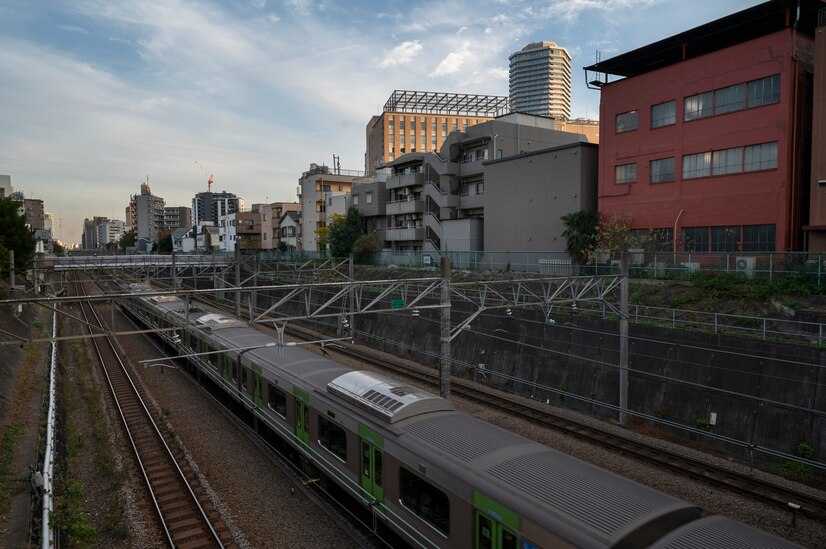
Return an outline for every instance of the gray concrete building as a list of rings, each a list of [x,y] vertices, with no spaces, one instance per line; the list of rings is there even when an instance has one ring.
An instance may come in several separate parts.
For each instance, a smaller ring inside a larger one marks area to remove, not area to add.
[[[135,245],[138,251],[143,252],[151,251],[154,244],[159,241],[159,233],[164,229],[164,213],[165,203],[164,199],[151,193],[151,186],[147,183],[141,183],[141,194],[133,196],[132,202],[134,206],[135,218]]]
[[[191,208],[182,206],[182,207],[166,206],[164,208],[164,222],[163,226],[164,230],[174,230],[180,228],[189,228],[193,227],[192,212]]]
[[[217,227],[221,217],[232,213],[236,213],[244,210],[244,204],[243,200],[233,193],[225,191],[219,192],[213,192],[209,191],[196,194],[192,201],[192,223],[197,226],[205,221],[214,223]]]
[[[11,183],[11,177],[8,175],[0,175],[0,197],[9,197],[13,193],[13,189]]]
[[[593,212],[597,211],[598,146],[590,143],[574,142],[569,144],[557,146],[491,161],[485,164],[485,201],[487,205],[484,232],[484,249],[498,251],[565,251],[567,241],[562,235],[566,227],[560,218],[566,214],[582,210]]]
[[[410,153],[388,164],[391,172],[385,183],[385,212],[360,210],[368,225],[379,226],[384,231],[383,248],[395,252],[506,251],[565,251],[565,240],[561,239],[560,216],[581,209],[595,211],[597,146],[588,143],[584,135],[555,130],[553,119],[512,113],[449,135],[439,153]]]

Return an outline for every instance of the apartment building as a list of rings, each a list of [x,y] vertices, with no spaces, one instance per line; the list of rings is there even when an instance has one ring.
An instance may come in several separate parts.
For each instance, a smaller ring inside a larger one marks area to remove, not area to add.
[[[45,226],[45,209],[43,199],[23,198],[21,205],[21,215],[24,217],[26,225],[33,230],[43,230]]]
[[[633,229],[659,229],[675,252],[754,252],[805,250],[804,227],[808,224],[811,175],[814,50],[814,34],[821,2],[814,0],[772,0],[585,68],[588,82],[601,89],[599,171],[599,211],[604,215],[631,214]]]
[[[83,225],[83,229],[81,235],[81,248],[85,250],[95,250],[102,246],[99,236],[100,234],[98,227],[102,224],[110,222],[109,217],[96,216],[91,219],[85,218]],[[102,245],[106,245],[104,241]]]
[[[123,235],[125,229],[125,225],[123,221],[106,219],[97,225],[97,247],[102,248],[108,248],[115,247]]]
[[[164,230],[174,230],[180,228],[190,228],[193,226],[192,211],[190,207],[174,207],[166,206],[164,209]]]
[[[478,95],[402,90],[395,90],[387,100],[380,115],[373,116],[367,125],[366,134],[367,150],[365,160],[365,173],[372,173],[397,158],[410,153],[439,151],[450,133],[457,131],[464,131],[469,127],[510,112],[508,98],[501,96]]]
[[[546,221],[583,208],[594,210],[591,201],[596,185],[596,146],[587,144],[586,136],[555,130],[552,119],[517,113],[512,113],[451,134],[438,153],[412,153],[391,162],[388,167],[391,171],[384,184],[387,198],[381,220],[373,220],[362,211],[367,223],[379,224],[384,232],[383,247],[394,252],[483,251],[533,251],[564,250],[564,239],[554,239],[549,227],[555,227],[555,223]]]
[[[200,225],[203,221],[211,222],[216,226],[218,226],[220,218],[229,214],[245,210],[243,199],[232,193],[226,191],[216,192],[209,191],[197,193],[192,200],[192,221],[195,226]]]
[[[329,208],[334,198],[348,195],[351,190],[353,180],[364,175],[361,171],[331,169],[327,166],[312,163],[309,170],[302,173],[297,190],[301,207],[301,235],[297,242],[297,249],[305,251],[322,251],[322,247],[318,241],[318,230],[327,226],[329,217],[334,213],[346,214],[346,207],[333,210]]]
[[[0,198],[5,197],[9,197],[14,193],[11,183],[11,177],[8,175],[0,175]]]
[[[280,223],[285,213],[291,211],[296,212],[300,212],[301,208],[301,204],[297,202],[276,202],[272,203],[257,203],[252,205],[250,210],[254,212],[261,212],[262,216],[262,222],[265,226],[267,233],[262,239],[261,246],[261,250],[271,250],[278,249],[280,238]]]
[[[567,50],[553,42],[543,41],[529,44],[509,56],[509,88],[511,108],[517,112],[548,117],[560,120],[568,120],[571,115],[571,57]]]
[[[135,244],[138,251],[145,252],[151,251],[154,244],[159,241],[160,233],[164,228],[164,214],[165,202],[163,198],[153,195],[149,183],[145,182],[141,184],[141,194],[133,196],[131,201],[135,214]]]

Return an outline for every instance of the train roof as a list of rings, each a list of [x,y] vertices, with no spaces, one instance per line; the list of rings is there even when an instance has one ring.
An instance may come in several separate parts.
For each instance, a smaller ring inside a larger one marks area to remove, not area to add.
[[[479,473],[490,482],[489,496],[519,508],[522,513],[537,521],[547,521],[550,515],[557,520],[556,529],[578,545],[592,545],[597,538],[600,544],[612,545],[644,535],[652,541],[675,526],[700,515],[700,509],[693,505],[586,463],[560,452],[465,414],[437,414],[410,421],[401,429],[416,440],[407,442],[414,447],[428,446],[444,458],[443,467],[454,466],[457,475],[468,469]],[[535,503],[526,507],[518,503],[522,497]]]
[[[353,370],[333,361],[293,346],[276,347],[271,345],[273,338],[248,327],[233,326],[232,330],[222,330],[221,337],[235,348],[241,349],[253,347],[246,355],[261,365],[272,365],[283,371],[292,373],[316,388],[359,408],[391,424],[409,418],[432,412],[452,411],[456,408],[447,400],[427,392],[373,372]]]
[[[800,549],[799,545],[751,527],[724,516],[714,515],[687,524],[671,532],[649,547],[652,549],[679,549],[699,547],[706,549]]]

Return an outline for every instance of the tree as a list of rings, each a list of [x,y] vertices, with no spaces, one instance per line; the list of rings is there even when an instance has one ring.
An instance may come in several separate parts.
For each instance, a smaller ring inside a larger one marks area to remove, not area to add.
[[[352,253],[354,244],[364,233],[362,226],[362,218],[357,208],[351,207],[348,211],[346,216],[335,213],[329,227],[329,236],[330,252],[333,257],[347,257]]]
[[[633,214],[626,213],[624,214],[616,214],[608,217],[600,216],[596,232],[596,245],[595,250],[601,253],[609,253],[613,256],[632,250],[644,250],[650,248],[653,237],[651,231],[631,231],[631,225],[634,218]]]
[[[570,256],[574,264],[581,265],[587,263],[592,254],[597,242],[597,227],[599,219],[599,215],[595,212],[589,212],[582,210],[561,216],[561,220],[565,223],[566,227],[562,234],[566,239],[566,251]]]
[[[368,264],[372,263],[374,257],[377,252],[380,251],[381,247],[375,236],[371,234],[370,235],[364,234],[357,239],[353,245],[352,252],[355,263]]]
[[[323,253],[327,251],[327,246],[329,242],[330,226],[324,226],[316,229],[315,233],[317,242],[318,250]]]
[[[19,210],[21,203],[9,197],[0,197],[0,268],[4,277],[9,275],[9,250],[14,251],[15,271],[18,272],[29,267],[34,257],[36,242],[33,231],[26,226],[24,217],[20,215]]]
[[[127,247],[134,247],[135,243],[134,233],[130,231],[125,231],[121,237],[118,242],[120,249],[125,251]]]
[[[158,244],[158,253],[171,254],[173,250],[172,234],[170,233],[163,237],[162,237]]]
[[[65,255],[65,247],[57,241],[54,241],[52,246],[53,252],[55,255],[60,257]]]

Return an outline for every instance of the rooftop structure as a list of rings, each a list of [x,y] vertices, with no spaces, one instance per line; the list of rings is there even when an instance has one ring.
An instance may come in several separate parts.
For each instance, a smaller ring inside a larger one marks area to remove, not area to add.
[[[383,112],[412,113],[441,114],[492,117],[498,116],[509,112],[509,98],[504,96],[479,95],[403,90],[395,90],[384,105]]]
[[[509,112],[508,97],[401,90],[395,90],[387,101],[381,114],[373,116],[367,126],[366,135],[367,152],[365,158],[365,172],[370,174],[402,155],[415,152],[437,152],[450,133],[457,130],[466,131],[467,127],[481,123]]]

